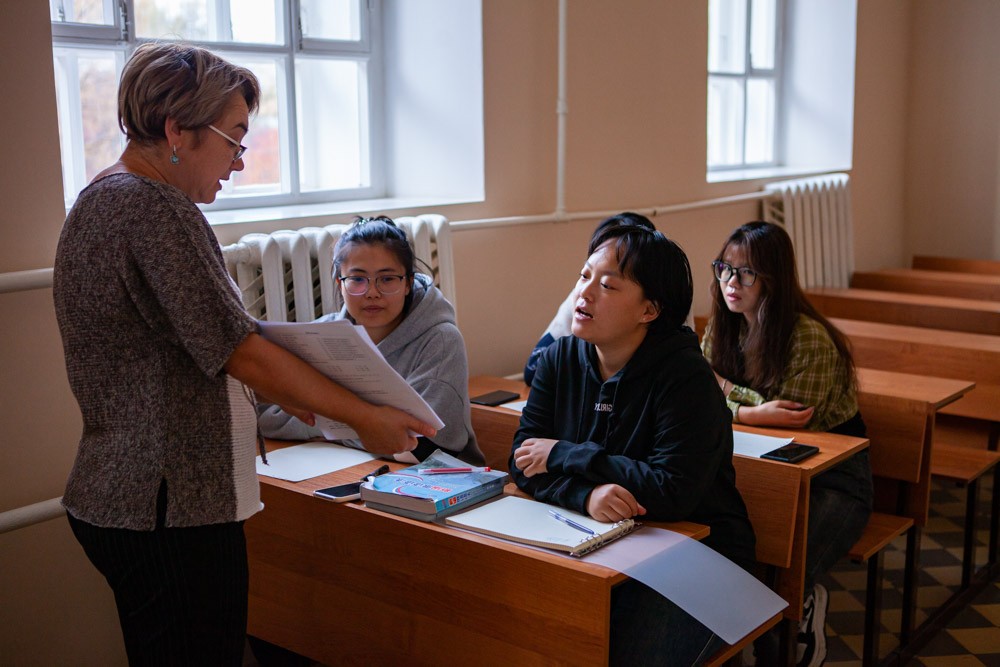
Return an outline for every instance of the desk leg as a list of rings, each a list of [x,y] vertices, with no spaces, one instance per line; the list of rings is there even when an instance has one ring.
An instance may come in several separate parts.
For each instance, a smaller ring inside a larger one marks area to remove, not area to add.
[[[978,500],[978,480],[972,480],[967,486],[966,510],[963,545],[963,553],[960,590],[964,590],[969,587],[975,566],[976,517]]]
[[[868,560],[868,572],[866,592],[865,629],[862,663],[863,667],[867,667],[878,664],[879,652],[880,625],[882,601],[882,591],[881,587],[882,579],[884,550],[880,550]]]
[[[915,621],[918,581],[920,547],[922,532],[920,526],[914,525],[907,533],[907,540],[905,556],[902,607],[901,614],[900,646],[907,646],[912,636]]]
[[[1000,464],[994,467],[991,509],[990,514],[990,520],[989,535],[987,571],[990,576],[992,576],[992,570],[996,565],[997,561],[998,541],[998,532],[1000,532]]]

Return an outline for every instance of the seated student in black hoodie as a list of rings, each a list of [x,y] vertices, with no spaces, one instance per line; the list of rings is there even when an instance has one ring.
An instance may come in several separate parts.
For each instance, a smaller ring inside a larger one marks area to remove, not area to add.
[[[731,416],[712,371],[699,350],[697,336],[683,324],[692,302],[692,281],[688,260],[681,249],[640,216],[630,214],[630,225],[603,225],[593,237],[575,292],[572,335],[558,339],[541,355],[512,449],[510,472],[518,486],[538,499],[575,510],[606,522],[644,515],[654,521],[693,521],[711,526],[711,533],[704,543],[749,571],[753,568],[755,539],[742,498],[735,486]],[[633,580],[616,587],[611,610],[611,664],[676,665],[697,664],[723,644],[711,631],[650,588]]]

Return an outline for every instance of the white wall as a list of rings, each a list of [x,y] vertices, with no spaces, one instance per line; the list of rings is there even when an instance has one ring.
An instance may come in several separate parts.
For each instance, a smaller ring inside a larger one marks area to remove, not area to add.
[[[904,248],[964,249],[966,245],[933,246],[921,211],[950,210],[953,193],[933,186],[930,171],[943,169],[939,153],[966,133],[983,131],[983,146],[967,141],[968,152],[954,157],[976,184],[989,190],[989,205],[976,197],[964,206],[961,231],[969,236],[969,254],[986,253],[996,223],[997,97],[982,96],[967,78],[995,86],[994,69],[943,53],[950,47],[970,56],[996,53],[987,24],[997,26],[994,3],[966,1],[955,19],[946,0],[859,2],[854,129],[853,207],[858,268],[874,268],[908,261]],[[704,3],[621,0],[613,3],[570,2],[566,206],[571,211],[637,208],[690,201],[758,190],[760,182],[705,184],[705,64],[707,13]],[[483,40],[486,202],[441,209],[452,220],[548,213],[555,207],[556,2],[552,0],[489,0],[483,3]],[[0,141],[6,162],[0,181],[0,273],[51,266],[63,214],[48,18],[45,2],[6,2],[0,29],[0,79],[5,101],[0,110]],[[460,319],[474,373],[514,373],[573,281],[595,220],[458,232],[454,237]],[[60,520],[0,537],[0,656],[14,664],[123,664],[124,657],[110,594]],[[49,289],[0,296],[0,464],[0,511],[58,496],[74,456],[79,429],[78,409],[68,390]],[[687,249],[696,275],[696,313],[707,310],[708,263],[732,227],[759,215],[755,203],[658,218],[655,223]],[[230,225],[216,230],[225,243],[244,233],[291,225],[281,221],[264,225]],[[948,126],[944,139],[936,139],[936,123]],[[952,80],[943,96],[929,91]]]

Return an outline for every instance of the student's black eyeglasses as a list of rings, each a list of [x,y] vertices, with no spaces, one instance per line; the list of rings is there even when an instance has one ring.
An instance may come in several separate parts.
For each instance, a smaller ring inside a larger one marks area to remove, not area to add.
[[[738,282],[742,285],[748,287],[752,286],[755,282],[757,277],[757,272],[748,267],[734,267],[726,262],[718,261],[714,261],[713,264],[714,273],[717,279],[722,282],[729,282],[732,278],[734,274],[738,276]]]

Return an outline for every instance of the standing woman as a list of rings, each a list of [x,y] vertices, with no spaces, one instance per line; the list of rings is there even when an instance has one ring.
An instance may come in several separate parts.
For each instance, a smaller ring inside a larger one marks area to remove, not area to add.
[[[62,230],[55,262],[54,297],[70,384],[82,412],[83,434],[63,499],[73,533],[114,592],[130,664],[240,665],[245,641],[248,574],[243,521],[262,508],[254,461],[257,448],[253,392],[259,392],[309,422],[316,413],[349,423],[371,449],[388,453],[412,449],[417,443],[408,430],[430,437],[434,430],[399,411],[367,404],[291,354],[259,337],[257,323],[243,308],[238,290],[228,275],[217,240],[196,204],[213,202],[223,180],[243,168],[244,139],[261,94],[255,75],[199,48],[174,44],[147,44],[138,48],[123,70],[119,91],[119,124],[129,140],[123,155],[82,191]]]
[[[540,354],[511,455],[511,475],[518,486],[539,501],[560,505],[609,523],[640,515],[656,521],[692,521],[710,526],[711,532],[703,543],[749,571],[753,569],[755,538],[743,501],[735,484],[730,416],[692,331],[683,324],[692,303],[692,279],[685,253],[643,218],[632,224],[603,224],[591,239],[587,258],[573,293],[572,335],[559,338]],[[697,665],[723,644],[709,629],[649,587],[634,580],[616,586],[611,605],[610,665]]]
[[[716,281],[712,283],[713,309],[702,344],[733,414],[733,422],[759,426],[802,428],[866,438],[865,426],[858,408],[853,360],[846,337],[812,307],[799,285],[793,248],[785,229],[766,222],[749,222],[733,231],[713,264]],[[846,554],[863,532],[872,510],[872,477],[867,449],[812,480],[805,577],[805,613],[799,635],[800,665],[820,665],[826,656],[825,619],[828,600],[826,589],[814,580]]]
[[[322,316],[317,321],[348,320],[363,327],[386,360],[433,409],[445,424],[432,439],[420,438],[416,450],[395,455],[396,459],[412,463],[425,459],[439,447],[448,451],[471,465],[482,465],[484,460],[471,425],[471,408],[468,393],[468,366],[463,338],[456,324],[454,309],[428,275],[416,272],[414,253],[403,230],[386,216],[359,218],[340,237],[333,251],[334,275],[345,305],[339,312]],[[306,424],[275,405],[261,404],[257,410],[262,433],[267,437],[291,440],[305,440],[323,437],[320,429]],[[342,444],[363,448],[361,443],[349,439]]]

